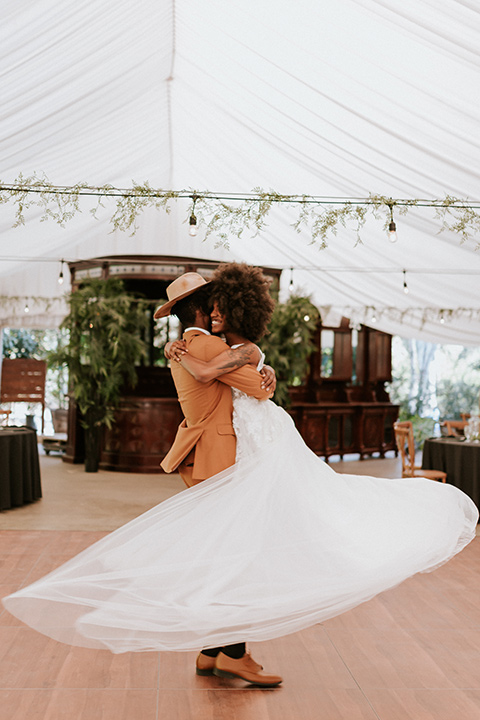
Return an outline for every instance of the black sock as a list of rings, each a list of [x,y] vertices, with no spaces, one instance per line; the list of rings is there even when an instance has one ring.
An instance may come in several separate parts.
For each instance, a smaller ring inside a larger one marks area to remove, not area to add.
[[[222,649],[221,647],[217,647],[219,648],[202,649],[201,653],[209,657],[217,657],[217,656]]]
[[[233,644],[228,646],[204,649],[200,652],[205,655],[209,657],[217,657],[220,652],[222,652],[229,657],[233,659],[240,659],[245,654],[246,650],[246,643],[239,643],[237,644]]]
[[[245,655],[246,647],[245,643],[240,643],[224,646],[221,650],[224,654],[233,659],[239,659]]]

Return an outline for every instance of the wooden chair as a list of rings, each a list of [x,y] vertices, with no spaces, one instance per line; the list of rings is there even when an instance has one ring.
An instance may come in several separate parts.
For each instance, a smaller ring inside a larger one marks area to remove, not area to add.
[[[6,409],[0,408],[0,426],[4,421],[8,427],[9,417],[12,411],[8,409]]]
[[[447,432],[447,436],[454,436],[463,435],[464,429],[469,422],[466,420],[447,420],[444,422]]]
[[[421,467],[415,465],[415,446],[412,423],[408,421],[394,423],[394,428],[396,444],[402,460],[402,477],[424,477],[445,483],[447,476],[445,472],[437,470],[422,469]]]
[[[3,358],[0,389],[0,402],[7,403],[14,403],[18,402],[35,403],[41,404],[42,408],[42,423],[41,430],[43,436],[44,432],[45,396],[46,371],[47,361],[26,358]]]

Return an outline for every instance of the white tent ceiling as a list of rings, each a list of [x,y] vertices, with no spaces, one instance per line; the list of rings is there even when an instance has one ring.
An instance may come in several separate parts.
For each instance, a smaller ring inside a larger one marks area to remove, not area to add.
[[[446,194],[480,202],[479,68],[480,8],[476,0],[299,0],[239,0],[199,2],[183,0],[0,0],[0,180],[5,184],[36,172],[57,185],[89,184],[125,187],[147,180],[153,188],[210,190],[219,193],[250,193],[255,186],[283,193],[365,198],[371,192],[394,198],[443,198]],[[474,239],[462,245],[457,234],[439,231],[440,223],[431,208],[416,208],[397,218],[398,243],[389,244],[381,221],[370,220],[361,233],[363,244],[357,246],[355,228],[340,228],[324,251],[311,244],[308,232],[295,233],[293,208],[277,205],[260,237],[231,238],[230,250],[215,248],[215,238],[190,238],[187,227],[189,200],[179,200],[170,212],[147,210],[135,235],[110,229],[111,201],[95,220],[88,211],[92,205],[82,201],[83,212],[62,228],[51,221],[40,223],[40,211],[30,210],[24,227],[12,228],[15,207],[7,202],[0,207],[0,326],[44,326],[57,324],[65,309],[58,283],[59,261],[119,254],[164,254],[248,262],[286,268],[284,282],[288,287],[293,266],[293,285],[310,293],[329,320],[343,314],[375,326],[393,333],[441,342],[480,344],[479,252]],[[49,308],[34,298],[53,298]],[[402,292],[405,269],[409,293]],[[23,313],[27,297],[31,313]]]

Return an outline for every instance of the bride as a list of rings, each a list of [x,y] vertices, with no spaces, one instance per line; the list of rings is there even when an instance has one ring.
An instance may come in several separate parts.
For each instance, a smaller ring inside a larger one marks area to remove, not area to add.
[[[44,578],[4,599],[8,610],[34,628],[62,642],[119,652],[153,650],[190,650],[272,638],[291,633],[347,611],[418,572],[429,572],[453,557],[474,538],[479,512],[469,497],[455,487],[422,478],[385,479],[336,473],[306,446],[288,414],[269,399],[261,402],[234,391],[234,424],[237,437],[237,459],[234,466],[173,497],[110,534]],[[257,346],[259,318],[271,315],[271,301],[265,299],[265,277],[246,265],[228,264],[220,267],[214,278],[212,324],[214,332],[223,333],[230,347],[210,364],[197,361],[175,345],[172,352],[193,375],[205,381],[246,363],[261,367],[264,358]]]

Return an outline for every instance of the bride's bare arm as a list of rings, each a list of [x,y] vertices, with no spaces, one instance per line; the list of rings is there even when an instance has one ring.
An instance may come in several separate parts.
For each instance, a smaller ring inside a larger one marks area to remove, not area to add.
[[[187,352],[186,346],[186,342],[183,340],[176,340],[174,341],[168,341],[164,347],[164,355],[167,360],[180,360],[182,354]]]
[[[204,361],[197,358],[193,357],[187,352],[181,355],[179,361],[192,376],[197,380],[201,382],[207,382],[238,368],[250,364],[256,367],[260,358],[258,348],[252,342],[233,349],[228,347],[223,353],[216,356],[210,361]]]
[[[242,348],[228,349],[222,354],[217,356],[208,363],[194,358],[189,358],[195,361],[190,364],[198,363],[197,371],[200,370],[200,374],[205,371],[205,367],[209,366],[213,367],[218,365],[220,360],[223,358],[225,363],[234,362],[238,363],[240,359],[244,360],[246,365],[248,359],[244,353],[242,358],[234,357],[232,362],[231,354]],[[180,362],[183,356],[188,354],[186,344],[183,340],[169,341],[165,346],[164,353],[166,358],[172,360]],[[265,365],[260,372],[263,376],[262,387],[269,392],[272,396],[276,388],[276,375],[274,369],[267,365]],[[203,380],[205,382],[227,372],[235,367],[241,367],[237,364],[234,366],[225,368],[215,376],[207,377]],[[251,364],[255,366],[258,361],[259,357],[257,357]]]

